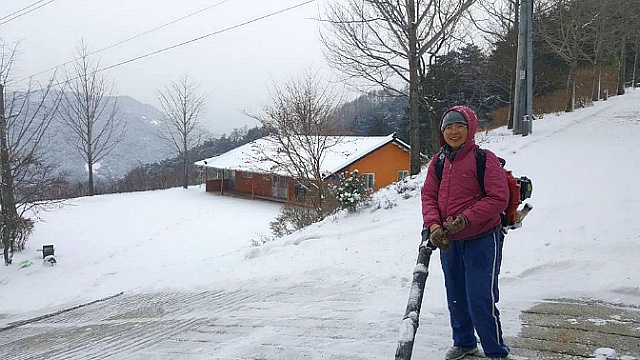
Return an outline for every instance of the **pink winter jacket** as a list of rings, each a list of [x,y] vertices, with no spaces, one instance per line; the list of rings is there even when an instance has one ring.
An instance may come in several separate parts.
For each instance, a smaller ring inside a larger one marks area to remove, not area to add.
[[[486,194],[483,193],[477,178],[475,151],[476,146],[474,138],[478,125],[478,120],[474,111],[466,107],[458,106],[446,110],[445,114],[453,110],[463,113],[468,123],[469,134],[465,143],[455,155],[453,161],[447,156],[445,160],[441,182],[438,181],[435,171],[436,155],[430,163],[427,175],[421,192],[423,223],[425,229],[436,223],[441,225],[450,216],[465,215],[469,221],[468,225],[457,234],[448,236],[450,240],[469,239],[487,232],[500,224],[500,213],[505,210],[508,204],[509,194],[506,175],[496,155],[490,151],[486,150],[485,188]],[[440,133],[440,145],[445,146],[444,135]]]

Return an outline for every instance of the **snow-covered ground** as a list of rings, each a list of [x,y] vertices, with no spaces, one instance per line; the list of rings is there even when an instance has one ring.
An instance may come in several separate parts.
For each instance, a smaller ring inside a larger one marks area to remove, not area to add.
[[[0,327],[17,320],[45,314],[123,292],[127,296],[155,293],[201,294],[211,290],[275,300],[260,302],[261,324],[255,331],[242,334],[244,338],[202,349],[200,358],[280,359],[276,349],[299,346],[300,337],[287,336],[288,329],[298,328],[310,337],[310,355],[304,358],[331,359],[363,358],[388,359],[393,356],[406,303],[421,230],[419,190],[425,174],[382,190],[374,196],[373,205],[355,214],[340,213],[295,234],[258,247],[251,247],[251,240],[270,234],[268,225],[279,211],[279,204],[205,194],[203,187],[82,198],[42,213],[24,252],[16,253],[13,266],[0,268]],[[640,128],[640,89],[568,114],[549,114],[533,123],[533,133],[527,137],[513,136],[505,128],[477,135],[477,141],[507,160],[507,167],[517,175],[528,175],[533,181],[533,197],[529,201],[534,207],[523,228],[509,233],[505,243],[499,307],[502,313],[505,335],[514,336],[520,331],[519,312],[546,298],[585,298],[630,305],[640,305],[640,193],[638,189]],[[442,273],[437,252],[432,258],[414,356],[423,359],[439,358],[451,344]],[[54,268],[44,265],[38,250],[45,244],[54,244],[58,263]],[[352,342],[321,344],[319,339],[333,339],[328,335]],[[235,315],[223,307],[215,314],[219,319]],[[34,263],[27,268],[19,267],[25,259]],[[359,344],[376,344],[365,350]],[[190,318],[190,312],[183,311],[182,318]],[[323,327],[323,318],[331,327]]]

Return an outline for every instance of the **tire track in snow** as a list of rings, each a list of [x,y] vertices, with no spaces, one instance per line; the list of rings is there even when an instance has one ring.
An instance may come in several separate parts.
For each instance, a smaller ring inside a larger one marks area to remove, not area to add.
[[[5,331],[0,338],[0,358],[13,360],[42,359],[169,359],[173,358],[254,359],[381,359],[395,348],[396,318],[393,323],[371,326],[362,314],[361,298],[363,294],[360,284],[336,283],[308,279],[291,287],[261,286],[233,291],[210,291],[195,293],[162,293],[125,295],[108,301],[61,314],[13,329]],[[357,356],[363,349],[367,352]],[[394,336],[389,336],[390,327]]]

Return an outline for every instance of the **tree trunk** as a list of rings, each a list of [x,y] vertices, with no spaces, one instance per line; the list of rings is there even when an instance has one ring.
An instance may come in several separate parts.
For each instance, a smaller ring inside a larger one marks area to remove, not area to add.
[[[410,159],[410,171],[411,175],[415,175],[419,173],[421,168],[420,149],[420,137],[418,113],[418,67],[419,63],[417,45],[417,33],[415,15],[415,3],[412,1],[407,1],[407,18],[408,26],[409,54],[409,70],[410,90],[409,97],[410,119],[410,130],[409,128],[411,146]]]
[[[638,61],[638,57],[640,52],[640,43],[636,43],[636,47],[635,51],[634,62],[632,78],[632,86],[634,90],[637,86],[637,82],[638,82],[636,78],[637,74]]]
[[[568,79],[567,84],[567,101],[565,111],[567,112],[571,112],[575,110],[576,92],[576,87],[577,65],[577,59],[574,58],[571,62],[570,66]]]
[[[596,102],[600,100],[601,86],[601,82],[602,72],[600,66],[596,63],[593,68],[592,89],[592,101]]]
[[[93,159],[92,154],[90,149],[88,156],[88,160],[87,164],[88,168],[88,195],[91,196],[95,195],[94,181],[93,170]]]
[[[189,156],[188,135],[185,127],[182,146],[183,146],[182,152],[183,156],[183,188],[187,190],[189,183],[189,166],[188,168]],[[183,113],[183,124],[187,123],[188,116]],[[185,110],[187,105],[184,105]]]
[[[0,194],[2,210],[2,241],[4,249],[4,257],[5,265],[11,265],[11,255],[14,245],[13,232],[14,232],[18,216],[15,202],[13,184],[13,175],[11,171],[11,167],[10,156],[7,142],[5,110],[4,103],[4,87],[0,84],[0,156],[2,181],[0,187]]]
[[[625,92],[625,86],[626,64],[626,44],[627,38],[626,33],[621,40],[620,51],[619,71],[618,76],[618,84],[617,95],[623,95]]]
[[[185,153],[183,161],[183,188],[186,189],[188,188],[189,180],[188,161],[188,154]]]
[[[509,130],[513,130],[514,126],[515,100],[516,86],[517,86],[518,76],[514,76],[511,81],[510,91],[509,98],[509,107],[508,122],[507,127]],[[520,17],[520,0],[516,0],[514,4],[514,16],[515,22],[514,29],[519,29]],[[518,68],[517,53],[514,58],[512,74],[517,74]],[[516,37],[516,49],[517,47],[518,37]]]
[[[509,98],[509,109],[508,120],[507,129],[512,130],[514,126],[514,119],[513,115],[515,110],[515,98],[516,84],[517,78],[513,77],[511,82]],[[514,74],[517,70],[517,60],[514,64],[513,72]]]

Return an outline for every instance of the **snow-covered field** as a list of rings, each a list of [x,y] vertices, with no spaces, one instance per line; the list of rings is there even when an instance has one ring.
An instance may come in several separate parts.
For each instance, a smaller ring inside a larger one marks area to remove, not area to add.
[[[146,294],[183,294],[180,321],[205,317],[228,323],[241,318],[244,329],[233,336],[204,332],[182,333],[183,341],[200,344],[183,351],[181,358],[237,359],[297,359],[290,349],[301,351],[307,359],[391,359],[394,353],[420,238],[421,222],[419,192],[424,173],[407,182],[378,191],[371,206],[355,214],[339,213],[298,233],[254,249],[250,241],[269,234],[268,225],[279,211],[279,204],[205,194],[203,187],[82,198],[42,213],[25,251],[14,255],[14,266],[0,268],[0,326],[124,292],[123,299],[149,299]],[[533,133],[527,137],[513,136],[505,128],[477,135],[477,141],[507,160],[507,167],[517,175],[527,175],[533,180],[534,190],[530,202],[534,207],[523,228],[509,233],[505,243],[499,307],[502,313],[505,335],[514,336],[520,331],[519,312],[546,298],[586,298],[630,305],[640,305],[640,193],[638,189],[640,128],[640,89],[568,114],[549,114],[533,123]],[[440,358],[451,344],[442,273],[437,252],[431,263],[414,357],[420,359]],[[165,343],[113,353],[113,358],[158,358],[171,347]],[[39,249],[45,244],[54,244],[58,263],[55,267],[43,265]],[[34,263],[27,268],[18,266],[26,259]],[[126,313],[127,304],[122,300],[117,308]],[[204,326],[185,322],[184,328]]]

